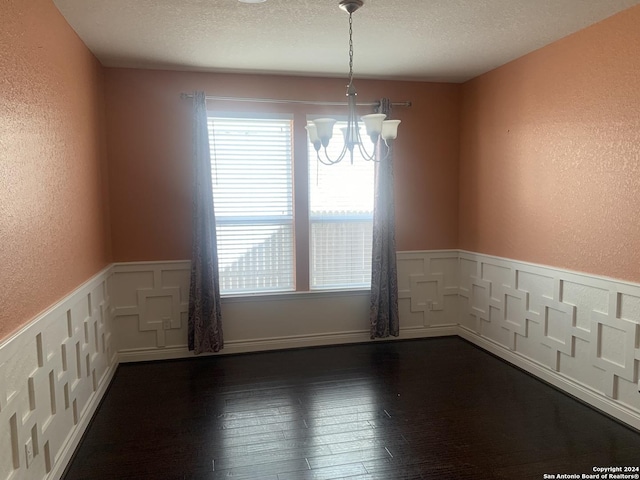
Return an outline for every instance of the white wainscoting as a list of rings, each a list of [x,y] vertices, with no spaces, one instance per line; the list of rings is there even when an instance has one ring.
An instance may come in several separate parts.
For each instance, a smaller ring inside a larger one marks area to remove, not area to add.
[[[112,344],[111,314],[107,285],[110,267],[95,276],[23,328],[0,344],[0,480],[56,479],[60,478],[109,383],[117,366],[117,353]]]
[[[232,353],[369,341],[368,315],[369,311],[369,291],[352,292],[312,292],[271,295],[257,295],[222,299],[225,348],[221,353]],[[121,263],[114,265],[109,287],[114,309],[118,348],[121,362],[185,357],[192,355],[186,347],[189,280],[189,261]],[[428,252],[398,252],[398,260],[401,331],[399,338],[414,338],[457,334],[456,314],[458,251],[432,251]]]
[[[455,250],[397,252],[401,339],[456,334],[640,430],[640,285],[501,258]],[[59,479],[120,362],[184,357],[193,355],[186,349],[189,261],[114,264],[90,280],[0,345],[0,479]],[[322,292],[223,298],[225,353],[368,341],[369,293],[362,292]],[[27,466],[27,444],[34,455]]]
[[[467,252],[460,252],[460,283],[459,310],[460,336],[522,368],[578,398],[640,430],[640,285],[589,275]]]

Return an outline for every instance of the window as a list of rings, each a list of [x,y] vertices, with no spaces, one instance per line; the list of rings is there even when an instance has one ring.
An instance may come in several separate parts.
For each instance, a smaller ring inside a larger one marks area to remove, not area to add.
[[[370,288],[374,174],[374,164],[363,159],[355,151],[353,165],[347,158],[338,164],[329,166],[317,164],[315,151],[306,138],[295,138],[303,145],[298,159],[293,159],[293,116],[274,115],[270,116],[209,113],[208,121],[214,208],[216,223],[221,294],[225,295],[292,291],[298,289],[306,290]],[[330,146],[329,153],[333,158],[340,153],[342,134],[339,130],[346,122],[337,122],[334,132],[335,139]],[[305,141],[308,145],[308,158],[304,158]],[[298,210],[298,223],[294,214],[294,204]],[[296,262],[296,251],[304,260]],[[367,136],[369,151],[374,148]],[[298,176],[294,187],[294,169]]]
[[[289,291],[295,289],[294,276],[293,195],[292,180],[292,118],[252,118],[209,116],[208,121],[211,156],[213,192],[217,234],[221,293],[241,293],[275,291]]]
[[[308,151],[309,165],[310,273],[310,289],[350,288],[370,288],[371,277],[372,232],[374,197],[374,163],[363,159],[356,147],[354,151],[353,165],[348,157],[333,165],[325,165],[319,162],[313,146],[309,143]],[[337,158],[342,148],[342,134],[340,129],[346,126],[346,122],[337,122],[334,126],[333,138],[327,150],[330,158]],[[361,131],[366,150],[371,153],[374,147],[365,133]]]

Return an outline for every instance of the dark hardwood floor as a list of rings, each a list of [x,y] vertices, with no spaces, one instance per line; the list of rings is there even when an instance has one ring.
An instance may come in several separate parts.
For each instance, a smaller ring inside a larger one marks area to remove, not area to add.
[[[137,364],[121,365],[64,478],[69,479],[245,479],[280,480],[333,479],[365,480],[374,479],[542,479],[544,474],[591,474],[595,466],[640,466],[640,434],[616,422],[456,337],[410,341],[386,342]]]

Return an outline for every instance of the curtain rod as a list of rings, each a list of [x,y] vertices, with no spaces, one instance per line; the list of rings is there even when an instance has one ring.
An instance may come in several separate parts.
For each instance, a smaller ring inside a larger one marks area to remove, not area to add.
[[[348,106],[347,102],[336,102],[318,101],[296,100],[275,99],[263,98],[251,98],[233,97],[211,96],[205,96],[206,100],[227,101],[245,102],[264,103],[287,104],[301,104],[312,105],[335,106]],[[395,107],[411,107],[412,105],[411,101],[407,101],[405,102],[394,102],[390,104]],[[381,102],[377,101],[375,102],[368,102],[362,103],[358,102],[356,106],[379,106]],[[193,94],[185,93],[181,93],[180,96],[182,99],[193,98]]]

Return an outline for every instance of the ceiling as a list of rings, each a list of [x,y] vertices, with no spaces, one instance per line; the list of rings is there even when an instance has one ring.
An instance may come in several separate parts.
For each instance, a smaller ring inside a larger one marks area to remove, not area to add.
[[[233,0],[53,0],[60,11],[89,48],[105,66],[255,73],[276,73],[319,76],[346,76],[348,69],[348,14],[338,8],[338,0],[268,0],[264,3],[248,4]],[[354,47],[354,71],[355,77],[463,82],[634,5],[640,4],[640,0],[365,0],[365,5],[353,15]]]

